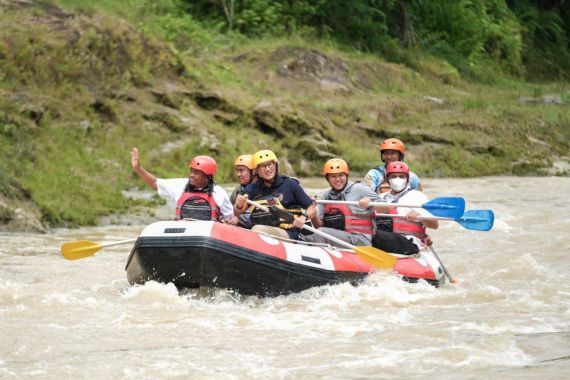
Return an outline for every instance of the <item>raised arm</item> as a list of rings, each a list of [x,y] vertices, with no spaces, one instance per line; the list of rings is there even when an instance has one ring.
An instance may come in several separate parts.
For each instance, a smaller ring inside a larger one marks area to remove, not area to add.
[[[144,182],[156,190],[157,188],[157,180],[155,176],[147,171],[141,167],[138,149],[135,146],[131,151],[131,162],[133,169],[139,176]]]

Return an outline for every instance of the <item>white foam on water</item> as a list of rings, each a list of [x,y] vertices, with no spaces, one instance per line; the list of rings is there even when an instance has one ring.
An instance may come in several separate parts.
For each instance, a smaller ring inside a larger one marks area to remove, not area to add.
[[[80,296],[73,295],[69,293],[65,293],[55,292],[56,293],[51,293],[44,296],[41,302],[47,305],[53,306],[57,306],[58,304],[65,305],[76,305],[84,307],[94,308],[98,308],[100,306],[98,302],[94,297],[88,296],[84,298]]]
[[[508,233],[512,231],[514,229],[508,222],[508,218],[504,217],[500,219],[495,218],[493,224],[493,230],[500,232]]]
[[[491,325],[491,322],[469,322],[455,325],[449,328],[451,332],[463,333],[468,332],[471,334],[476,333],[482,333],[487,335],[510,334],[526,334],[540,332],[544,332],[539,329],[526,325],[518,325],[510,323],[507,321],[495,321],[496,325]]]
[[[0,305],[6,306],[14,304],[20,296],[23,285],[22,284],[14,283],[10,281],[7,281],[0,283]]]
[[[142,285],[135,285],[126,289],[121,297],[122,299],[147,304],[163,304],[180,303],[184,300],[179,296],[178,290],[173,283],[169,283],[165,284],[154,281],[150,281]]]

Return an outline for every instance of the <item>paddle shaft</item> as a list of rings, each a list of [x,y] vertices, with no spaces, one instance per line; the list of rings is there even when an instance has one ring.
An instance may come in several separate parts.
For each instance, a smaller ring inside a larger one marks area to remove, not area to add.
[[[94,243],[91,245],[86,245],[85,247],[77,248],[73,249],[73,252],[79,253],[80,252],[89,251],[94,249],[98,250],[102,248],[119,245],[131,243],[135,242],[138,239],[127,239],[129,240],[125,240],[114,242],[102,244]]]
[[[435,216],[420,216],[416,218],[420,221],[423,220],[433,220],[454,221],[458,223],[463,227],[469,230],[484,231],[488,231],[493,227],[494,216],[491,210],[471,210],[466,212],[461,218],[455,218]],[[407,218],[403,215],[391,214],[376,214],[376,216],[394,218]]]
[[[304,224],[302,228],[317,234],[342,246],[350,249],[354,249],[355,246],[352,245],[344,241],[333,236],[323,232],[313,227]],[[269,212],[268,208],[255,202],[248,199],[247,203],[264,211]]]
[[[485,222],[489,219],[481,218],[476,218],[464,217],[456,219],[448,217],[428,216],[418,216],[417,219],[420,220],[424,220],[428,219],[432,220],[453,221],[459,222],[464,221],[468,221]],[[404,215],[393,214],[389,214],[375,213],[376,216],[384,217],[401,218],[406,218],[406,216]],[[473,210],[466,213],[479,211],[480,210]],[[487,210],[482,210],[485,211]]]
[[[451,283],[455,283],[457,282],[455,278],[453,278],[446,268],[442,261],[438,255],[433,247],[433,245],[428,245],[429,248],[434,255],[435,259],[436,258],[440,265],[444,273],[450,282]]]
[[[368,206],[375,206],[398,207],[422,208],[423,208],[423,205],[413,204],[397,203],[381,202],[369,202]],[[353,201],[331,200],[316,200],[317,203],[328,204],[340,204],[359,205],[359,201]]]
[[[392,269],[396,263],[397,258],[391,254],[370,246],[355,246],[308,225],[304,224],[302,228],[317,234],[331,241],[336,243],[340,246],[348,248],[354,251],[360,258],[373,267],[381,269]],[[270,209],[248,199],[247,203],[264,211],[271,213]],[[291,219],[288,223],[292,222],[293,215],[285,212],[287,218]]]
[[[102,248],[107,247],[125,244],[132,243],[136,241],[136,239],[130,239],[102,244],[91,241],[79,241],[64,243],[61,247],[61,251],[64,257],[71,260],[83,258],[90,256],[94,254]]]
[[[348,243],[329,234],[323,232],[313,227],[304,224],[303,228],[317,234],[326,238],[326,239],[334,242],[341,246],[345,247],[346,248],[353,249],[356,247]]]
[[[439,220],[452,221],[456,221],[455,219],[446,217],[426,216],[419,216],[418,215],[417,220]],[[383,217],[398,218],[406,218],[406,215],[390,214],[388,214],[376,213],[375,216]]]
[[[428,219],[433,220],[433,219],[442,220],[450,220],[455,223],[455,219],[451,218],[447,218],[442,216],[419,216],[415,219],[422,220]],[[377,213],[374,215],[379,216],[386,218],[398,218],[405,219],[407,215],[389,214],[379,214]]]
[[[136,242],[137,239],[129,239],[125,240],[108,243],[102,244],[100,244],[101,248],[125,244],[132,243]]]

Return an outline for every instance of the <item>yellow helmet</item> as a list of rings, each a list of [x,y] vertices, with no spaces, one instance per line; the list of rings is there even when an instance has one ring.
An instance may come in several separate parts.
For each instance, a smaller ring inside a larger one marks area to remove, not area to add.
[[[323,169],[323,175],[341,173],[345,173],[347,176],[349,173],[349,169],[347,163],[342,159],[338,158],[334,158],[329,160],[324,164]]]
[[[244,166],[251,170],[254,169],[253,158],[253,156],[249,154],[245,154],[247,155],[241,155],[235,160],[234,165],[235,166]]]
[[[279,162],[275,154],[270,150],[263,150],[256,152],[253,156],[253,164],[254,168],[256,168],[261,164],[271,161],[274,161],[277,165]]]

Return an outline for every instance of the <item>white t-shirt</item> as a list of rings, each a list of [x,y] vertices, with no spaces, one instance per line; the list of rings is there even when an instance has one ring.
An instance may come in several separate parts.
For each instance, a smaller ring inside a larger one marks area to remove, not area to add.
[[[407,192],[396,201],[395,206],[397,203],[408,204],[413,204],[422,205],[428,202],[428,198],[423,192],[416,190],[412,189]],[[393,194],[389,191],[378,196],[385,202],[393,202],[394,198],[398,197],[398,194]],[[418,238],[412,235],[402,235],[409,239],[412,239],[413,242],[420,250],[422,246],[422,241]],[[407,207],[397,207],[397,215],[407,215],[412,208]],[[420,216],[433,216],[430,212],[423,208],[413,208]]]
[[[176,203],[182,195],[189,179],[185,178],[162,179],[158,178],[157,181],[157,188],[159,196],[166,198],[172,198]],[[213,189],[213,198],[220,208],[220,212],[223,220],[227,221],[233,217],[233,206],[227,193],[222,187],[215,185]]]

